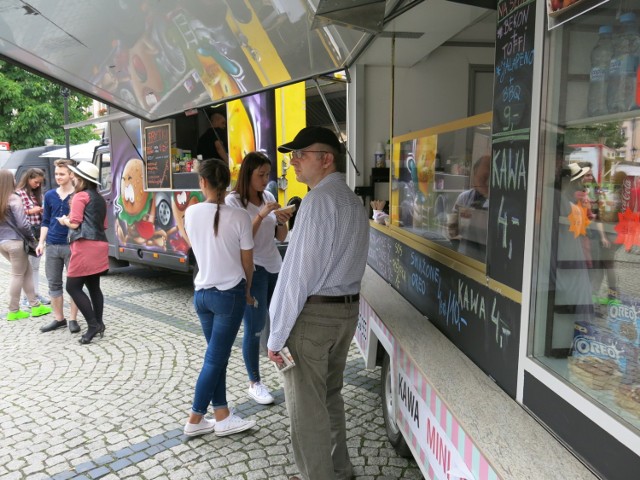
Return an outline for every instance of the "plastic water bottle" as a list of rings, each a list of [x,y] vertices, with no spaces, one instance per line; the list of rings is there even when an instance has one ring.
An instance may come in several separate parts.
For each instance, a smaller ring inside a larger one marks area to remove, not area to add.
[[[589,116],[593,116],[604,115],[608,113],[607,98],[607,89],[610,63],[614,52],[612,40],[612,34],[613,28],[609,25],[600,26],[598,41],[591,53],[591,61],[590,80],[588,98],[588,112]]]
[[[621,29],[619,33],[613,37],[614,53],[610,63],[607,101],[609,113],[624,112],[636,108],[636,73],[638,65],[638,56],[640,52],[640,36],[636,22],[636,15],[632,13],[626,13],[620,16]]]

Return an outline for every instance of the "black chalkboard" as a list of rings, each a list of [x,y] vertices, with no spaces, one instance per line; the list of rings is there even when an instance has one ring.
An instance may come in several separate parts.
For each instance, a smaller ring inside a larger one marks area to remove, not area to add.
[[[496,46],[494,92],[494,110],[492,132],[492,159],[490,189],[490,203],[487,251],[487,274],[492,278],[519,291],[522,287],[523,257],[524,253],[527,180],[529,163],[529,149],[533,71],[535,24],[535,0],[517,1],[498,1],[498,16]]]
[[[171,155],[171,133],[170,124],[164,124],[147,127],[144,130],[146,186],[146,190],[163,190],[172,188],[172,178],[170,165]]]
[[[368,264],[445,335],[514,399],[516,394],[517,373],[520,327],[520,304],[498,294],[485,286],[434,260],[378,230],[371,227]]]

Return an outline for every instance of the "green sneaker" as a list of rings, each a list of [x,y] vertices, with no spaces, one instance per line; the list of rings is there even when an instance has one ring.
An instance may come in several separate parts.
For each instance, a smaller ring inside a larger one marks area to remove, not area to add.
[[[40,304],[41,305],[31,307],[31,316],[33,317],[37,317],[45,315],[52,312],[52,308],[49,306],[44,305]]]
[[[29,318],[30,314],[28,312],[21,310],[19,310],[15,312],[8,312],[7,315],[7,321],[14,321],[26,318]]]

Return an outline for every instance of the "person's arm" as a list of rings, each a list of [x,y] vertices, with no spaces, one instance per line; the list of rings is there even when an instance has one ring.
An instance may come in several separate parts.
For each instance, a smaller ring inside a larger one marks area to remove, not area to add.
[[[9,204],[11,211],[16,223],[16,226],[19,231],[18,233],[23,237],[31,240],[35,242],[35,238],[33,235],[32,229],[24,209],[22,202],[19,198],[11,200]]]
[[[17,190],[16,192],[19,196],[21,200],[25,215],[29,215],[30,213],[30,207],[31,202],[27,194],[24,190]]]
[[[44,253],[45,246],[49,228],[51,215],[51,206],[45,195],[43,206],[43,220],[42,218],[40,237],[38,245],[36,249],[36,253],[40,256]]]
[[[217,153],[222,160],[228,163],[229,160],[228,155],[224,148],[224,146],[220,140],[216,140],[214,143],[215,148]]]
[[[241,262],[246,281],[246,292],[245,290],[246,301],[248,305],[254,305],[254,300],[250,293],[254,271],[253,254],[254,243],[251,226],[251,219],[249,213],[245,210],[239,212],[240,216],[239,220],[240,222],[238,231],[240,244]]]
[[[306,204],[306,208],[301,210],[296,223],[297,236],[295,243],[290,243],[287,252],[270,305],[271,330],[268,342],[268,348],[274,352],[280,351],[285,344],[309,295],[315,293],[317,286],[321,283],[321,279],[326,273],[326,266],[325,259],[330,257],[332,241],[336,230],[335,219],[333,215],[327,214],[321,205]]]
[[[252,227],[254,238],[257,233],[261,225],[263,220],[273,211],[281,207],[277,202],[267,202],[259,211],[257,215],[253,218],[252,223]]]
[[[276,226],[275,237],[279,242],[283,242],[286,238],[288,233],[288,222],[292,215],[292,212],[275,212],[277,222]]]
[[[610,243],[605,233],[604,225],[601,221],[597,221],[595,222],[596,230],[598,231],[602,245],[606,248],[610,247]]]
[[[59,223],[62,225],[74,230],[78,229],[80,225],[79,223],[74,223],[70,221],[69,217],[65,216],[63,216],[58,218]]]
[[[44,252],[48,231],[48,227],[42,226],[41,225],[40,237],[39,242],[36,248],[36,252],[38,256],[41,256]]]
[[[241,261],[243,269],[245,274],[246,280],[246,292],[245,290],[246,301],[248,305],[254,305],[255,299],[252,297],[250,292],[252,283],[252,278],[254,269],[253,256],[253,249],[249,250],[241,250]]]
[[[71,209],[69,216],[63,216],[58,219],[60,224],[74,230],[78,229],[82,222],[85,207],[90,199],[89,194],[83,191],[84,192],[79,192],[73,196],[72,200]]]

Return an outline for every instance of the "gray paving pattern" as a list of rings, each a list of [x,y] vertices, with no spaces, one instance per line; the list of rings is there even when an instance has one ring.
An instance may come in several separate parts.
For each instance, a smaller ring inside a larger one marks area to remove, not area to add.
[[[289,424],[279,375],[265,358],[262,365],[263,382],[272,389],[276,402],[271,406],[260,406],[246,397],[246,375],[240,349],[241,330],[232,353],[227,378],[228,400],[241,416],[256,418],[259,427],[245,433],[222,438],[210,435],[189,439],[182,434],[205,347],[205,342],[191,302],[193,294],[189,277],[165,272],[130,267],[104,277],[102,283],[105,300],[106,336],[87,346],[77,343],[78,336],[63,330],[43,334],[37,329],[52,319],[51,315],[14,322],[5,322],[9,266],[2,258],[0,265],[0,353],[2,364],[0,379],[0,479],[105,479],[134,478],[159,480],[166,479],[285,479],[297,473],[292,457],[288,433]],[[418,479],[422,477],[414,461],[398,457],[386,438],[379,398],[380,384],[379,371],[367,372],[356,348],[352,346],[345,374],[344,394],[347,413],[349,444],[356,479]],[[42,267],[41,292],[47,291]]]

